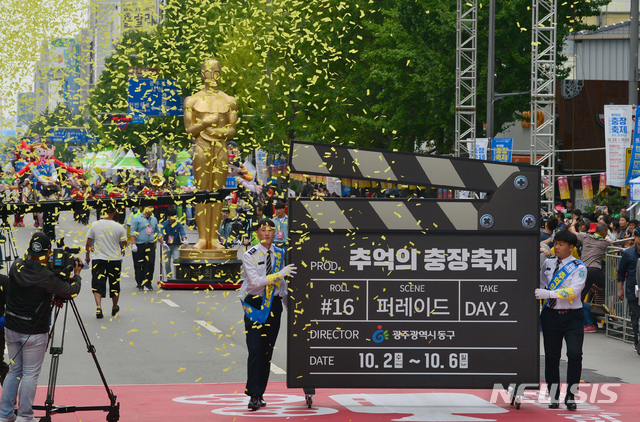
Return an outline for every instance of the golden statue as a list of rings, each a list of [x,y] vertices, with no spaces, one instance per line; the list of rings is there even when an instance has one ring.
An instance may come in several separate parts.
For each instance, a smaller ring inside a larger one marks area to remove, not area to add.
[[[187,133],[195,138],[195,148],[193,158],[193,168],[195,184],[198,190],[215,191],[224,188],[228,171],[228,160],[227,141],[233,138],[236,133],[236,125],[238,118],[238,107],[236,99],[219,90],[219,82],[221,75],[221,65],[219,61],[210,59],[203,63],[201,74],[205,85],[203,89],[185,99],[184,104],[184,122]],[[196,205],[196,221],[200,238],[193,248],[198,250],[225,249],[217,240],[219,224],[222,217],[222,201]]]

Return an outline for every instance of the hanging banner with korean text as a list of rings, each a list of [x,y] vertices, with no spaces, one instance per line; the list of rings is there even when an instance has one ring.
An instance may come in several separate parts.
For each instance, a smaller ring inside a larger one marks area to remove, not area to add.
[[[592,199],[593,197],[593,189],[591,176],[582,176],[582,180],[583,196],[584,199]]]
[[[636,202],[640,201],[640,177],[633,179],[630,182],[630,199],[632,202]]]
[[[475,142],[475,159],[480,160],[486,160],[487,156],[488,138],[477,138]]]
[[[605,105],[605,136],[607,181],[610,186],[621,187],[625,185],[626,177],[625,159],[626,149],[630,144],[632,128],[632,106],[628,105]]]
[[[493,138],[491,142],[492,142],[491,150],[492,156],[492,161],[505,162],[509,163],[512,159],[513,139],[511,138]]]
[[[530,296],[539,283],[539,167],[312,143],[291,142],[290,163],[291,173],[313,174],[399,184],[488,193],[487,199],[345,198],[301,199],[289,201],[290,261],[298,266],[298,274],[289,283],[287,387],[327,387],[360,388],[375,385],[390,388],[491,388],[494,383],[536,383],[539,378],[539,304]]]
[[[627,154],[627,165],[626,184],[629,185],[631,180],[640,176],[640,137],[638,125],[638,109],[636,106],[636,116],[635,120],[634,129],[633,139],[630,150]]]
[[[568,180],[566,176],[564,176],[558,178],[558,185],[560,193],[560,199],[564,200],[570,198],[570,192],[568,184]]]
[[[600,193],[606,189],[607,187],[607,180],[606,173],[601,173],[599,179],[599,184],[598,193]]]

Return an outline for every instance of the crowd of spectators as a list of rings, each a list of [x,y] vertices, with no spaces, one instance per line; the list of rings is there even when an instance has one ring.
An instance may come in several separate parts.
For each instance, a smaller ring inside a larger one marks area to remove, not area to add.
[[[571,253],[574,257],[583,261],[587,267],[587,281],[581,298],[584,302],[585,323],[584,332],[597,332],[596,322],[591,314],[591,302],[594,297],[603,297],[604,293],[606,277],[606,263],[604,259],[607,248],[613,244],[623,247],[628,247],[634,244],[634,230],[639,224],[638,220],[630,218],[624,207],[617,216],[606,206],[597,206],[594,213],[587,213],[577,209],[564,209],[559,205],[555,212],[543,215],[541,225],[540,242],[541,262],[554,253],[553,247],[555,234],[561,230],[566,229],[578,235],[578,243]]]

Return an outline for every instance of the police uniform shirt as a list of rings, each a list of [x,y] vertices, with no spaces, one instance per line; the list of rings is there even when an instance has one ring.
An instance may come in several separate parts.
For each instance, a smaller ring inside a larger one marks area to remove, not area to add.
[[[567,276],[559,287],[555,291],[567,288],[572,288],[574,292],[574,296],[571,303],[568,299],[558,298],[554,308],[555,310],[578,309],[582,309],[581,293],[585,285],[587,274],[586,265],[580,264],[571,274]],[[540,276],[540,289],[546,289],[549,283],[553,278],[558,260],[558,258],[549,258],[544,263],[541,269]],[[571,255],[561,261],[558,270],[562,268],[576,259]]]
[[[259,296],[264,297],[265,289],[268,284],[266,269],[267,249],[260,243],[247,250],[243,256],[243,261],[245,276],[241,289],[242,297],[251,296]],[[285,279],[280,282],[280,288],[274,292],[274,296],[287,297],[287,283]],[[271,252],[271,259],[272,263],[271,268],[275,269],[275,256],[273,243],[270,248]]]

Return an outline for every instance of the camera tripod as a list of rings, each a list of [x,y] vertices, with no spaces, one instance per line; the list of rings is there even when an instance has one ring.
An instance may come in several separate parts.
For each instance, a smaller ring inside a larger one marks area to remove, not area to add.
[[[33,410],[46,410],[46,415],[40,418],[40,422],[51,422],[51,415],[58,413],[70,413],[78,411],[103,411],[108,413],[106,418],[107,422],[119,422],[119,402],[109,387],[96,356],[96,349],[91,343],[88,335],[76,305],[74,299],[64,300],[57,298],[54,301],[55,310],[54,319],[51,327],[49,339],[50,343],[51,365],[48,382],[46,399],[44,405],[34,405]],[[59,360],[60,355],[63,353],[64,339],[66,328],[66,322],[69,307],[71,309],[79,326],[88,351],[92,356],[108,396],[110,404],[101,406],[54,406],[55,391]],[[64,311],[62,335],[61,341],[59,346],[54,346],[54,338],[56,325],[60,311],[64,306]]]
[[[14,238],[10,225],[8,215],[1,215],[2,222],[0,224],[0,255],[3,261],[0,267],[3,265],[7,275],[8,275],[11,264],[14,261],[19,257]]]

